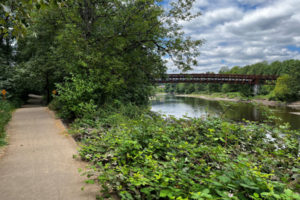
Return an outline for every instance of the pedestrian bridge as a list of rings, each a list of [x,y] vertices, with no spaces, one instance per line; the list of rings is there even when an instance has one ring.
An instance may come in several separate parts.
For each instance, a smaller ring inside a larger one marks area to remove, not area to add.
[[[233,74],[166,74],[166,76],[155,80],[156,83],[209,83],[230,84],[241,84],[256,85],[267,84],[271,85],[276,83],[275,82],[278,77],[279,76],[269,75],[253,75]]]

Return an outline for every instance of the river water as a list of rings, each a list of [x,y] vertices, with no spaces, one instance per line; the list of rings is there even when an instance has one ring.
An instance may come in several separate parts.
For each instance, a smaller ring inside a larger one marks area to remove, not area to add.
[[[209,116],[217,116],[222,117],[236,121],[248,120],[261,122],[265,120],[270,116],[280,117],[283,120],[276,120],[277,123],[284,123],[288,122],[291,126],[292,129],[300,129],[300,115],[294,114],[296,112],[300,112],[291,108],[285,107],[273,107],[241,102],[217,101],[191,97],[180,97],[172,95],[158,95],[151,100],[152,104],[152,111],[158,112],[165,115],[172,115],[178,118],[187,116],[188,117],[198,117],[205,118]]]

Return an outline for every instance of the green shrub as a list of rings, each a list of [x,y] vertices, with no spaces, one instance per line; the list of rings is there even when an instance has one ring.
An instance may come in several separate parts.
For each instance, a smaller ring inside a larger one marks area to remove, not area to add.
[[[116,192],[121,199],[266,199],[300,199],[300,196],[291,190],[299,190],[299,149],[298,132],[289,130],[284,127],[273,127],[263,124],[248,122],[244,124],[233,123],[214,118],[204,121],[200,119],[193,119],[187,120],[170,118],[166,120],[152,114],[138,114],[127,117],[120,109],[120,113],[102,113],[102,117],[86,126],[82,120],[79,126],[73,125],[73,131],[83,145],[80,154],[83,159],[90,161],[92,165],[86,173],[90,178],[89,183],[99,182],[105,192]]]
[[[271,99],[273,99],[283,101],[288,101],[295,100],[297,97],[297,90],[293,90],[294,81],[292,77],[288,75],[282,75],[284,76],[280,76],[277,80],[276,85],[274,89],[271,93]]]
[[[61,104],[59,102],[55,97],[49,104],[49,106],[48,104],[49,109],[59,112],[60,108],[61,108]]]
[[[51,107],[59,110],[58,114],[61,118],[66,119],[84,118],[87,114],[92,116],[97,107],[94,100],[97,99],[96,92],[95,91],[100,88],[89,78],[84,75],[77,75],[70,78],[66,80],[65,84],[57,84],[57,88],[58,96],[55,96],[54,101]]]

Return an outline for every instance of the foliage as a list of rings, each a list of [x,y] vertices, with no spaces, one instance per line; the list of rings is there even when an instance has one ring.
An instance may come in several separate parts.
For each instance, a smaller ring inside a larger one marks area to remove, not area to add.
[[[2,18],[0,22],[1,26],[0,31],[0,35],[4,35],[4,37],[6,37],[11,33],[14,37],[18,38],[23,37],[26,33],[26,28],[30,23],[28,22],[32,19],[31,13],[32,11],[37,9],[38,10],[47,8],[49,5],[53,5],[60,6],[64,5],[63,0],[40,0],[20,1],[2,0],[0,4],[0,13]]]
[[[202,41],[193,41],[183,36],[180,32],[180,28],[172,19],[177,18],[182,14],[179,9],[175,14],[178,5],[174,5],[175,7],[168,12],[164,11],[157,1],[124,1],[127,3],[122,3],[122,1],[102,1],[98,2],[88,1],[75,1],[68,4],[68,7],[63,8],[66,19],[72,19],[67,21],[64,29],[59,37],[57,38],[61,45],[57,51],[69,62],[68,66],[68,70],[75,74],[80,73],[88,74],[96,77],[94,83],[101,86],[104,90],[96,95],[99,95],[97,101],[105,102],[109,102],[113,99],[118,99],[124,102],[133,102],[139,105],[148,103],[148,98],[150,95],[152,80],[156,77],[161,75],[166,69],[163,62],[162,57],[168,54],[180,68],[187,69],[193,60],[191,56],[197,55],[198,51],[189,51],[200,45]],[[193,1],[186,1],[187,3],[181,4],[182,8],[188,6]],[[88,72],[89,70],[93,71],[93,75]]]
[[[98,116],[93,119],[82,119],[73,124],[73,135],[82,145],[80,152],[82,158],[91,162],[92,166],[86,173],[89,178],[89,183],[99,182],[106,193],[116,192],[121,199],[300,199],[300,195],[292,191],[299,191],[299,140],[298,142],[299,132],[289,130],[285,127],[271,127],[265,124],[257,124],[253,122],[246,122],[241,124],[229,122],[213,118],[206,121],[199,119],[165,119],[144,111],[140,113],[131,106],[130,111],[136,114],[132,115],[125,114],[120,108],[117,112],[106,112],[105,108],[98,112]]]
[[[59,83],[64,81],[64,78],[67,74],[65,69],[58,60],[58,56],[55,49],[58,45],[55,39],[59,32],[58,32],[62,27],[61,17],[56,7],[52,6],[47,7],[49,8],[38,11],[32,12],[32,25],[28,27],[26,36],[18,40],[18,52],[16,60],[17,60],[18,64],[17,68],[21,69],[24,75],[23,82],[27,89],[27,90],[45,95],[48,103],[51,101],[51,91],[55,89],[55,83]]]
[[[168,9],[164,9],[160,0],[145,1],[141,0],[134,1],[124,0],[102,0],[98,1],[86,0],[56,1],[33,1],[29,3],[23,2],[15,6],[19,9],[28,12],[26,34],[23,38],[18,40],[17,66],[23,73],[26,80],[23,81],[27,91],[35,91],[46,95],[49,103],[51,92],[59,82],[61,89],[65,84],[72,84],[70,80],[72,76],[90,76],[94,84],[99,86],[93,97],[95,104],[100,105],[116,99],[122,102],[144,105],[148,103],[153,90],[153,80],[163,75],[166,70],[164,58],[169,57],[177,67],[183,70],[188,70],[192,66],[197,64],[195,57],[200,54],[198,47],[202,44],[202,40],[193,40],[185,36],[178,24],[178,20],[189,20],[199,15],[189,11],[192,7],[194,0],[178,0],[171,3]],[[11,7],[6,1],[8,7]]]
[[[269,75],[279,75],[277,76],[289,75],[291,81],[289,85],[289,89],[291,92],[292,97],[293,95],[294,100],[300,98],[299,94],[300,90],[299,86],[300,84],[300,75],[299,71],[300,67],[300,61],[298,60],[286,60],[286,61],[279,62],[281,61],[276,61],[272,63],[268,64],[267,62],[255,63],[257,64],[249,65],[244,67],[240,67],[236,66],[229,70],[223,70],[222,73],[233,74],[248,74]],[[271,93],[272,91],[273,93],[274,86],[263,86],[261,90],[260,89],[260,94],[266,95]],[[283,98],[281,97],[280,96],[281,100],[288,101],[290,97],[290,95],[289,95]],[[277,85],[280,87],[278,84]]]
[[[21,2],[17,1],[1,1],[0,6],[0,13],[1,17],[0,24],[1,24],[0,29],[0,89],[4,89],[8,92],[7,95],[7,99],[15,99],[24,98],[27,94],[30,89],[29,83],[34,82],[29,78],[34,74],[27,71],[23,67],[18,65],[17,59],[18,55],[18,51],[17,47],[21,44],[16,42],[22,36],[24,36],[26,20],[22,18],[30,14],[25,12],[32,9],[28,8],[31,7],[37,2],[33,1],[27,3],[24,1]],[[33,86],[37,87],[38,83]]]
[[[293,84],[294,82],[291,76],[287,75],[282,75],[284,76],[280,76],[277,80],[276,85],[272,93],[272,94],[274,97],[273,98],[283,101],[288,100],[294,100],[296,99],[296,95],[294,90],[293,92]]]
[[[178,21],[190,20],[200,14],[193,15],[191,11],[194,0],[174,0],[165,11],[160,0],[92,0],[46,1],[34,0],[32,1],[2,1],[1,6],[1,50],[0,54],[1,68],[0,86],[8,89],[8,95],[23,96],[31,91],[41,92],[49,97],[52,89],[57,88],[58,93],[55,97],[52,106],[58,110],[62,118],[69,119],[77,118],[73,126],[74,137],[82,143],[81,156],[92,163],[88,182],[93,183],[95,178],[106,192],[115,191],[123,199],[285,199],[299,199],[299,195],[291,190],[299,190],[299,162],[297,132],[290,131],[283,127],[274,128],[263,124],[259,125],[252,123],[238,124],[215,119],[204,121],[197,119],[166,119],[136,107],[148,104],[152,89],[153,79],[162,76],[166,70],[164,58],[169,58],[180,69],[184,71],[197,64],[196,58],[199,54],[199,47],[202,43],[201,39],[194,41],[184,35]],[[299,74],[298,61],[288,61],[276,74],[286,73],[298,78]],[[245,70],[249,73],[259,74],[268,64],[261,63],[252,67],[224,69],[224,73],[237,73]],[[183,84],[184,91],[189,93],[204,89],[209,92],[219,92],[222,88],[217,85],[196,86]],[[3,126],[8,122],[10,106],[5,102],[0,102]],[[240,87],[239,91],[249,92],[249,88]],[[295,91],[299,91],[299,84],[293,84]],[[13,44],[18,38],[18,46]],[[176,91],[176,87],[171,87],[172,91]],[[237,92],[231,88],[230,92]]]
[[[255,64],[242,67],[236,66],[230,69],[227,67],[222,67],[219,72],[221,74],[246,74],[250,75],[254,74],[261,75],[268,75],[289,76],[289,80],[287,83],[287,77],[282,78],[286,80],[278,79],[276,87],[277,87],[276,91],[273,85],[260,85],[259,95],[266,95],[273,99],[285,101],[296,100],[300,98],[300,60],[287,60],[282,62],[277,61],[269,64],[266,62],[257,63]],[[184,84],[168,84],[165,91],[171,93],[175,92],[180,94],[201,93],[215,93],[220,91],[224,93],[235,92],[239,92],[242,96],[246,97],[250,97],[253,95],[252,86],[248,85],[237,85],[225,84],[221,85],[209,84],[204,84],[186,83]],[[193,90],[189,89],[193,87]]]
[[[26,94],[26,87],[23,81],[23,71],[18,69],[13,66],[3,64],[2,66],[0,63],[0,88],[1,92],[4,88],[7,91],[6,98],[7,99],[11,101],[18,101],[21,99],[26,100],[25,96]]]
[[[101,86],[95,85],[92,79],[92,76],[89,77],[81,75],[74,76],[69,79],[62,85],[57,85],[57,91],[59,95],[55,97],[54,104],[54,109],[59,111],[60,117],[64,119],[70,119],[81,118],[88,114],[92,116],[93,112],[97,107],[95,103],[97,91]]]
[[[6,101],[0,100],[0,146],[2,146],[6,144],[5,138],[6,136],[5,131],[5,127],[6,125],[9,121],[11,117],[11,113],[14,108],[13,104]]]

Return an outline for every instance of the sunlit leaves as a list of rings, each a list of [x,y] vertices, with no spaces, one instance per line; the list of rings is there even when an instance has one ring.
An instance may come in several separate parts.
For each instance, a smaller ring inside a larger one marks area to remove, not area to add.
[[[284,127],[271,127],[267,125],[248,122],[241,124],[234,123],[211,118],[206,121],[199,119],[192,119],[186,120],[173,118],[165,120],[157,116],[147,117],[149,113],[132,118],[125,116],[123,108],[109,114],[103,114],[109,111],[105,108],[101,110],[100,118],[91,125],[95,127],[93,132],[84,130],[84,119],[79,123],[74,125],[76,135],[82,133],[80,142],[84,144],[80,152],[82,157],[89,160],[93,163],[98,163],[98,167],[89,172],[101,176],[101,185],[108,190],[116,191],[122,199],[158,199],[162,198],[175,199],[201,199],[205,200],[212,199],[247,199],[252,198],[257,199],[286,199],[298,199],[300,196],[287,187],[297,190],[297,182],[295,178],[297,171],[295,167],[299,165],[298,152],[299,141],[297,139],[296,131],[291,131]],[[274,132],[281,132],[281,137],[271,138],[277,141],[270,144],[270,136],[265,134]],[[285,143],[279,148],[273,148],[278,144]],[[130,112],[138,112],[129,106]],[[110,124],[109,128],[105,128],[107,124]],[[297,145],[288,145],[293,142]],[[291,181],[296,183],[291,185]]]

